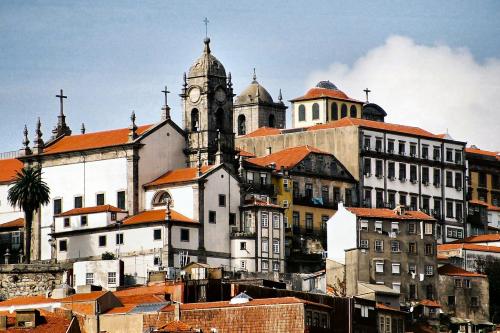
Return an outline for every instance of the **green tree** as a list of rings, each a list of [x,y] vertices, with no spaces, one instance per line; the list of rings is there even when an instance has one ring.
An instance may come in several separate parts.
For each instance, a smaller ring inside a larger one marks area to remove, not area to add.
[[[25,263],[30,263],[32,230],[33,214],[39,209],[41,205],[45,205],[49,203],[50,199],[50,190],[47,184],[42,179],[42,173],[40,168],[36,167],[24,167],[17,175],[12,187],[8,191],[8,201],[13,206],[17,206],[24,211],[25,219],[25,244],[24,248],[25,256]]]

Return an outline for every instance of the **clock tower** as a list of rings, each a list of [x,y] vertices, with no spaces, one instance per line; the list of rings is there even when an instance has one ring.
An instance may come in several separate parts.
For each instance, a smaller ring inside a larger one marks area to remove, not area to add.
[[[199,150],[202,164],[228,163],[232,166],[235,162],[233,122],[233,92],[230,72],[228,77],[221,62],[211,54],[209,37],[204,39],[205,46],[203,53],[192,65],[188,73],[184,75],[184,84],[181,96],[184,111],[183,116],[184,129],[187,135],[187,146],[185,150],[188,166],[193,167],[197,166]]]

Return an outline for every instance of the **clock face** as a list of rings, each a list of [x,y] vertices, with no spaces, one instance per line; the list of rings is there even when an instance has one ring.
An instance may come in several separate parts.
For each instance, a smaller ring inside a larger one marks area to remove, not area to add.
[[[226,94],[224,90],[221,88],[220,88],[216,90],[215,97],[217,101],[217,102],[221,103],[225,102],[226,98]]]
[[[193,87],[189,92],[189,98],[192,103],[197,103],[200,98],[201,93],[199,88],[197,87]]]

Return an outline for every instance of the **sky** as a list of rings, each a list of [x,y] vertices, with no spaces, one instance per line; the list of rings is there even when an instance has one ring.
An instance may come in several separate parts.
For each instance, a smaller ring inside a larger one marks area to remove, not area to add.
[[[130,126],[130,113],[135,110],[138,125],[159,121],[163,98],[161,91],[166,84],[170,88],[169,103],[175,121],[182,125],[180,97],[183,74],[202,52],[205,29],[203,19],[207,17],[212,52],[232,74],[236,95],[249,84],[255,66],[258,80],[276,100],[280,87],[285,101],[300,96],[321,80],[330,80],[352,98],[364,100],[363,88],[371,88],[370,101],[381,105],[389,115],[385,121],[421,127],[435,133],[449,133],[453,138],[491,150],[500,150],[500,111],[496,105],[500,92],[500,2],[496,1],[306,1],[169,1],[0,1],[0,152],[21,149],[23,126],[28,124],[29,138],[33,142],[36,119],[40,116],[45,140],[50,139],[50,131],[57,121],[59,102],[55,96],[61,88],[69,98],[64,102],[67,121],[74,133],[78,133],[83,122],[89,132]]]

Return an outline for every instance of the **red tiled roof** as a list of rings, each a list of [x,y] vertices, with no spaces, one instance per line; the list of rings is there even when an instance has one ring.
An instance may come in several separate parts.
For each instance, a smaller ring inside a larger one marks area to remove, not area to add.
[[[203,309],[220,308],[231,307],[254,306],[260,306],[280,304],[309,304],[322,307],[329,308],[329,306],[304,300],[294,297],[279,297],[277,298],[272,298],[254,299],[246,303],[236,304],[232,304],[228,301],[207,302],[199,303],[186,303],[180,305],[181,310],[194,310]],[[173,311],[174,307],[173,305],[169,305],[162,309],[163,312],[169,311]]]
[[[345,208],[359,217],[374,218],[392,219],[401,220],[427,220],[432,221],[436,219],[420,211],[406,211],[404,215],[399,215],[396,211],[392,209],[382,208],[367,208],[349,207]]]
[[[278,208],[284,208],[280,206],[272,203],[268,203],[267,201],[261,200],[255,198],[253,199],[247,200],[244,202],[244,206],[257,206],[261,207]]]
[[[468,237],[464,239],[458,240],[451,243],[473,243],[492,242],[496,242],[500,241],[500,234],[495,233],[493,234],[488,234],[473,236]]]
[[[18,172],[20,172],[23,167],[24,163],[17,159],[3,159],[5,160],[0,160],[0,184],[3,183],[9,183],[13,182],[16,178]]]
[[[428,307],[440,308],[442,306],[436,301],[427,299],[423,299],[425,300],[420,301],[418,305],[422,305]]]
[[[39,323],[33,328],[21,328],[15,327],[16,319],[15,320],[16,313],[2,312],[1,315],[7,316],[7,330],[0,330],[0,332],[25,332],[32,333],[30,332],[43,333],[66,333],[71,323],[71,320],[57,314],[46,311],[39,309],[41,319]]]
[[[132,225],[145,223],[152,222],[165,221],[166,215],[166,209],[158,209],[154,210],[144,211],[123,220],[123,225]],[[171,210],[171,220],[176,222],[195,223],[199,223],[183,215],[172,209]]]
[[[127,128],[120,129],[76,135],[66,136],[50,145],[44,149],[44,154],[51,154],[67,152],[87,150],[122,145],[128,143],[130,130]],[[137,134],[140,135],[150,129],[154,125],[144,125],[137,128]]]
[[[448,258],[449,257],[443,254],[437,254],[436,257],[437,260],[447,260]]]
[[[336,121],[315,125],[307,128],[308,131],[320,130],[322,129],[337,128],[351,126],[355,126],[378,130],[390,131],[393,132],[406,134],[420,136],[430,138],[439,139],[439,136],[420,128],[416,127],[409,126],[375,121],[357,118],[343,118]]]
[[[153,181],[144,185],[145,187],[161,185],[172,183],[186,182],[191,181],[198,179],[197,172],[197,167],[191,168],[184,168],[171,170],[166,173]],[[215,166],[211,165],[206,166],[202,166],[201,171],[202,175],[210,170]]]
[[[275,128],[263,127],[261,127],[256,130],[242,137],[247,138],[256,137],[272,135],[278,135],[282,133],[282,130]]]
[[[500,159],[500,152],[491,151],[483,150],[482,149],[469,147],[470,148],[465,148],[465,152],[468,154],[475,154],[488,156],[498,158],[496,159]]]
[[[314,153],[326,155],[331,155],[331,154],[320,150],[314,147],[307,145],[303,145],[305,146],[301,146],[285,149],[271,154],[266,156],[260,157],[251,158],[246,161],[250,162],[250,163],[264,167],[266,167],[273,163],[275,164],[275,169],[280,170],[282,166],[286,169],[292,168],[299,163],[310,154]]]
[[[466,243],[450,243],[446,244],[437,245],[438,251],[444,251],[457,250],[461,249],[474,251],[485,252],[489,252],[500,253],[500,247],[492,246],[481,245]]]
[[[20,228],[24,227],[24,218],[19,218],[2,224],[0,224],[0,229],[9,228]]]
[[[79,215],[88,214],[98,213],[109,212],[119,212],[123,213],[126,212],[119,208],[115,207],[111,205],[101,205],[97,206],[91,207],[76,208],[62,213],[58,215],[56,215],[60,217],[67,216]]]
[[[475,200],[470,200],[468,201],[470,205],[471,204],[480,205],[488,207],[489,206],[488,203],[485,202],[480,200],[477,200],[473,199]]]
[[[361,103],[360,101],[353,99],[349,97],[343,92],[339,90],[328,89],[324,88],[315,87],[308,90],[305,95],[295,98],[291,100],[292,102],[299,101],[316,99],[323,98],[329,98],[338,99],[356,102]]]
[[[89,293],[85,293],[75,294],[68,297],[57,300],[58,301],[62,303],[84,302],[94,301],[98,299],[108,292],[109,291],[94,291]]]
[[[500,212],[500,208],[499,206],[489,205],[488,204],[488,209],[489,211],[493,211]]]
[[[34,305],[48,303],[57,303],[61,301],[57,299],[48,298],[43,295],[38,295],[40,296],[25,296],[12,298],[4,301],[0,302],[0,307],[12,306],[23,305]]]
[[[132,304],[136,305],[150,303],[154,303],[165,302],[166,300],[164,296],[165,295],[153,294],[142,294],[144,295],[140,295],[120,296],[118,298],[122,304],[127,305]]]
[[[120,298],[121,297],[141,295],[147,295],[145,294],[152,295],[150,294],[157,295],[168,293],[168,292],[173,285],[157,284],[159,285],[144,286],[130,287],[120,290],[112,292],[114,295]]]
[[[439,275],[457,276],[472,277],[486,277],[486,275],[479,274],[474,272],[470,272],[463,269],[459,267],[449,264],[446,264],[438,268],[438,271]]]
[[[405,313],[407,312],[401,311],[401,310],[394,307],[392,307],[382,303],[377,303],[376,306],[377,310],[378,309],[389,311]]]
[[[239,155],[243,157],[255,157],[256,155],[254,154],[239,148],[236,148],[236,150],[238,154]]]
[[[127,313],[133,309],[138,305],[136,304],[125,304],[124,306],[111,308],[112,309],[107,310],[104,314],[120,314]]]
[[[192,328],[192,327],[185,323],[180,321],[173,321],[169,322],[165,325],[159,328],[159,330],[162,330],[168,332],[190,332]]]

